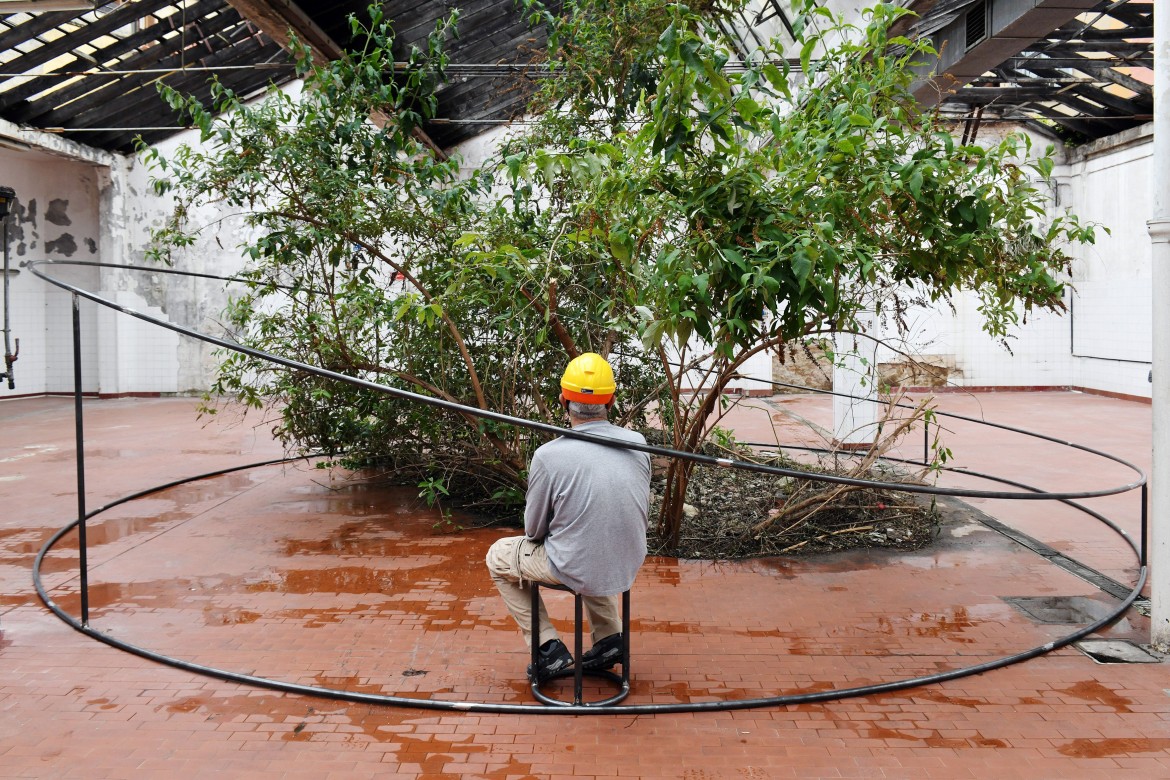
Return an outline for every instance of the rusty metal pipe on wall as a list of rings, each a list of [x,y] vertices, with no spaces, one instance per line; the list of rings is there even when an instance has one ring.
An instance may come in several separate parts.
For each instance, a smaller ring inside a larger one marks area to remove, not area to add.
[[[10,283],[8,219],[12,204],[15,200],[15,191],[12,187],[0,186],[0,241],[2,241],[3,265],[3,293],[4,315],[3,327],[4,339],[4,354],[5,370],[0,375],[0,379],[7,379],[8,390],[15,389],[13,366],[19,356],[19,339],[16,340],[16,349],[13,353],[10,338]]]

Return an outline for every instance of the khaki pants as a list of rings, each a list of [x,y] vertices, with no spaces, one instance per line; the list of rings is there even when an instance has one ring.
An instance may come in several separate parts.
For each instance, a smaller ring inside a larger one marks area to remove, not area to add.
[[[523,633],[526,646],[531,647],[531,591],[526,582],[531,581],[554,584],[561,584],[551,570],[544,546],[530,541],[524,536],[501,538],[490,547],[486,557],[487,567],[510,612]],[[618,595],[600,597],[582,596],[583,606],[589,620],[593,643],[621,631]],[[550,640],[559,638],[558,632],[549,620],[542,598],[539,604],[540,621],[539,640],[541,645]]]

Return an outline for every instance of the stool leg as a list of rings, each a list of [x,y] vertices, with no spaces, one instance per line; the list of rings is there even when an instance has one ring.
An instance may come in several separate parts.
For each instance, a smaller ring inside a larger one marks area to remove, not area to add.
[[[628,590],[622,593],[622,677],[623,685],[628,686],[630,674],[630,591]]]
[[[540,601],[538,584],[530,580],[531,604],[531,663],[533,671],[532,682],[539,682],[539,667],[540,625],[539,609]]]
[[[583,694],[583,681],[585,671],[582,665],[584,609],[582,596],[564,586],[545,584],[550,588],[566,591],[574,594],[574,669],[558,672],[552,677],[574,676],[574,696],[571,705],[582,706],[604,706],[621,702],[629,694],[629,658],[630,650],[629,635],[630,619],[629,615],[630,595],[629,590],[622,594],[622,657],[623,672],[620,677],[614,672],[598,670],[588,673],[619,684],[620,688],[616,695],[586,704]],[[540,603],[538,584],[532,581],[532,638],[531,655],[535,670],[539,661]],[[544,704],[564,706],[571,706],[569,701],[552,698],[540,690],[542,681],[535,673],[530,687],[535,698]]]
[[[583,638],[582,634],[583,612],[582,598],[580,594],[575,594],[575,643],[574,662],[575,666],[574,687],[574,703],[579,706],[583,701],[583,669],[581,661],[583,650]]]

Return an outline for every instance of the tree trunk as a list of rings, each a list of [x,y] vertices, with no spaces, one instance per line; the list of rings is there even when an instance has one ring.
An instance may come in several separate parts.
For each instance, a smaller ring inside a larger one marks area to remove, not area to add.
[[[680,540],[687,487],[695,464],[691,461],[673,460],[667,470],[662,505],[659,517],[659,535],[666,540],[670,549],[677,549]]]

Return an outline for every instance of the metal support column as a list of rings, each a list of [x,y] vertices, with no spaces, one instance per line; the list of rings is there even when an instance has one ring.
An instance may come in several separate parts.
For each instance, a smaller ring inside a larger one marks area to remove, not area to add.
[[[12,272],[9,262],[9,220],[16,192],[10,187],[0,186],[0,249],[3,259],[3,303],[4,313],[3,317],[4,367],[0,375],[0,379],[6,380],[8,389],[15,389],[13,365],[18,358],[20,349],[19,339],[17,339],[15,351],[12,350],[10,316],[10,288]]]
[[[1151,238],[1153,339],[1152,359],[1153,457],[1150,479],[1150,576],[1152,602],[1151,643],[1161,649],[1170,649],[1170,1],[1156,0],[1154,18],[1154,126],[1152,182],[1153,208],[1148,227]]]
[[[78,527],[81,612],[82,625],[88,627],[89,617],[87,550],[84,449],[82,393],[81,340],[79,301],[78,293],[73,293],[72,301],[75,419],[75,435],[77,483]]]

